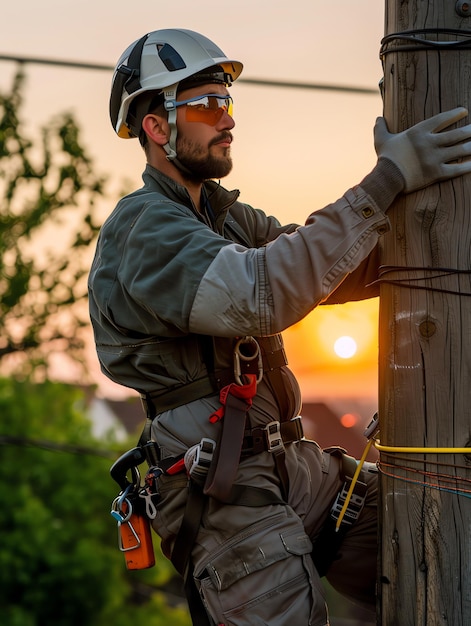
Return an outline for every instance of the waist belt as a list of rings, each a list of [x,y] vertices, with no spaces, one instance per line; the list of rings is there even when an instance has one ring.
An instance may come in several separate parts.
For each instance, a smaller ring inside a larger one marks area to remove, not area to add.
[[[204,397],[216,394],[218,390],[216,382],[209,377],[205,377],[163,392],[152,392],[141,395],[141,401],[145,412],[148,418],[152,419],[157,415],[164,412],[178,407]]]
[[[232,368],[215,370],[213,375],[204,377],[191,382],[160,391],[144,393],[140,394],[142,403],[147,416],[152,419],[158,414],[178,407],[204,397],[216,394],[224,387],[234,381],[234,372]],[[263,370],[265,374],[288,364],[287,363],[284,350],[280,349],[270,353],[262,354]],[[257,363],[253,361],[240,361],[241,374],[257,374]]]

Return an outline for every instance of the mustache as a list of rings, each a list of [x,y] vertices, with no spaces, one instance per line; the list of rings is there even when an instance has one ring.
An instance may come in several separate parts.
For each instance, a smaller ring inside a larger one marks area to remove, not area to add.
[[[222,141],[233,141],[233,134],[228,131],[224,131],[210,141],[209,146],[216,144]]]

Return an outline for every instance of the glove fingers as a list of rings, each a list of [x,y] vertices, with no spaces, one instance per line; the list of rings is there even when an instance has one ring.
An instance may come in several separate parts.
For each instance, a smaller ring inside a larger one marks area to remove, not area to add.
[[[465,107],[458,107],[451,110],[442,112],[417,124],[416,127],[420,127],[424,130],[434,133],[438,133],[447,127],[453,124],[467,116],[468,112]]]
[[[466,126],[455,129],[437,134],[435,138],[436,144],[438,146],[451,146],[471,139],[471,124]]]
[[[451,146],[439,148],[440,159],[443,164],[450,163],[459,159],[466,159],[471,157],[471,142],[466,143],[458,144]]]
[[[388,131],[385,119],[382,117],[378,117],[375,124],[374,131],[374,143],[376,151],[379,155],[380,150],[390,135],[389,131]]]
[[[451,179],[459,176],[471,173],[471,161],[467,161],[465,162],[448,164],[444,164],[442,167],[443,175],[441,180]]]

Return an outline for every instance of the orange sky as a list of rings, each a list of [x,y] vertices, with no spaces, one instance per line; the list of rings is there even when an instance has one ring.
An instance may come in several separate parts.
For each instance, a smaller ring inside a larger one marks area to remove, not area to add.
[[[296,373],[302,389],[305,400],[334,396],[345,398],[375,398],[377,394],[377,370],[378,338],[377,325],[379,300],[375,299],[367,301],[334,306],[319,307],[301,322],[284,333],[285,344],[291,368]],[[334,347],[335,340],[344,335],[352,337],[358,346],[357,352],[350,358],[342,358],[336,355]]]
[[[2,9],[0,53],[113,64],[126,46],[149,30],[176,26],[200,31],[214,40],[229,55],[244,62],[244,77],[337,84],[375,88],[382,74],[378,53],[383,32],[383,2],[364,0],[353,5],[350,0],[293,0],[288,3],[275,0],[240,0],[228,8],[211,0],[180,0],[178,15],[173,4],[141,0],[129,20],[129,3],[122,0],[83,1],[66,7],[60,0],[28,1],[6,4]],[[339,198],[347,188],[359,182],[374,166],[373,129],[376,116],[381,115],[381,97],[373,95],[359,95],[328,91],[269,88],[237,83],[230,89],[235,102],[234,169],[222,184],[241,189],[241,200],[278,217],[281,222],[304,222],[309,213]],[[320,308],[284,335],[290,363],[301,382],[306,397],[376,395],[377,327],[377,301]],[[71,110],[79,121],[85,143],[98,171],[108,174],[114,190],[127,182],[130,187],[139,186],[144,160],[137,142],[117,139],[108,120],[108,102],[111,73],[68,69],[49,66],[27,65],[27,80],[22,118],[27,128],[33,133],[60,111]],[[346,361],[334,355],[333,342],[340,335],[351,335],[358,341],[358,354]],[[9,88],[16,66],[12,62],[1,62],[0,89]],[[102,208],[104,220],[114,204],[105,202]]]

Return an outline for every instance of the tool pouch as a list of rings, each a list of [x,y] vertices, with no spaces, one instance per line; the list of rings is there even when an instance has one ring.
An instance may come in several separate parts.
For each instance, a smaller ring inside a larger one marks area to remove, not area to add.
[[[150,522],[143,507],[143,503],[142,499],[136,498],[130,515],[127,518],[127,512],[128,506],[125,499],[122,507],[122,511],[125,515],[125,519],[118,521],[119,543],[119,548],[124,554],[126,567],[130,570],[137,570],[149,568],[155,566],[155,557],[152,539]]]
[[[143,454],[140,448],[134,448],[123,455],[115,462],[110,470],[111,475],[123,490],[113,502],[111,510],[111,514],[117,522],[118,528],[118,541],[119,549],[124,553],[126,566],[129,570],[144,569],[154,566],[155,562],[150,523],[147,513],[145,500],[140,497],[141,488],[140,483],[140,473],[136,466],[144,460]],[[128,480],[126,475],[129,470],[133,480]]]

